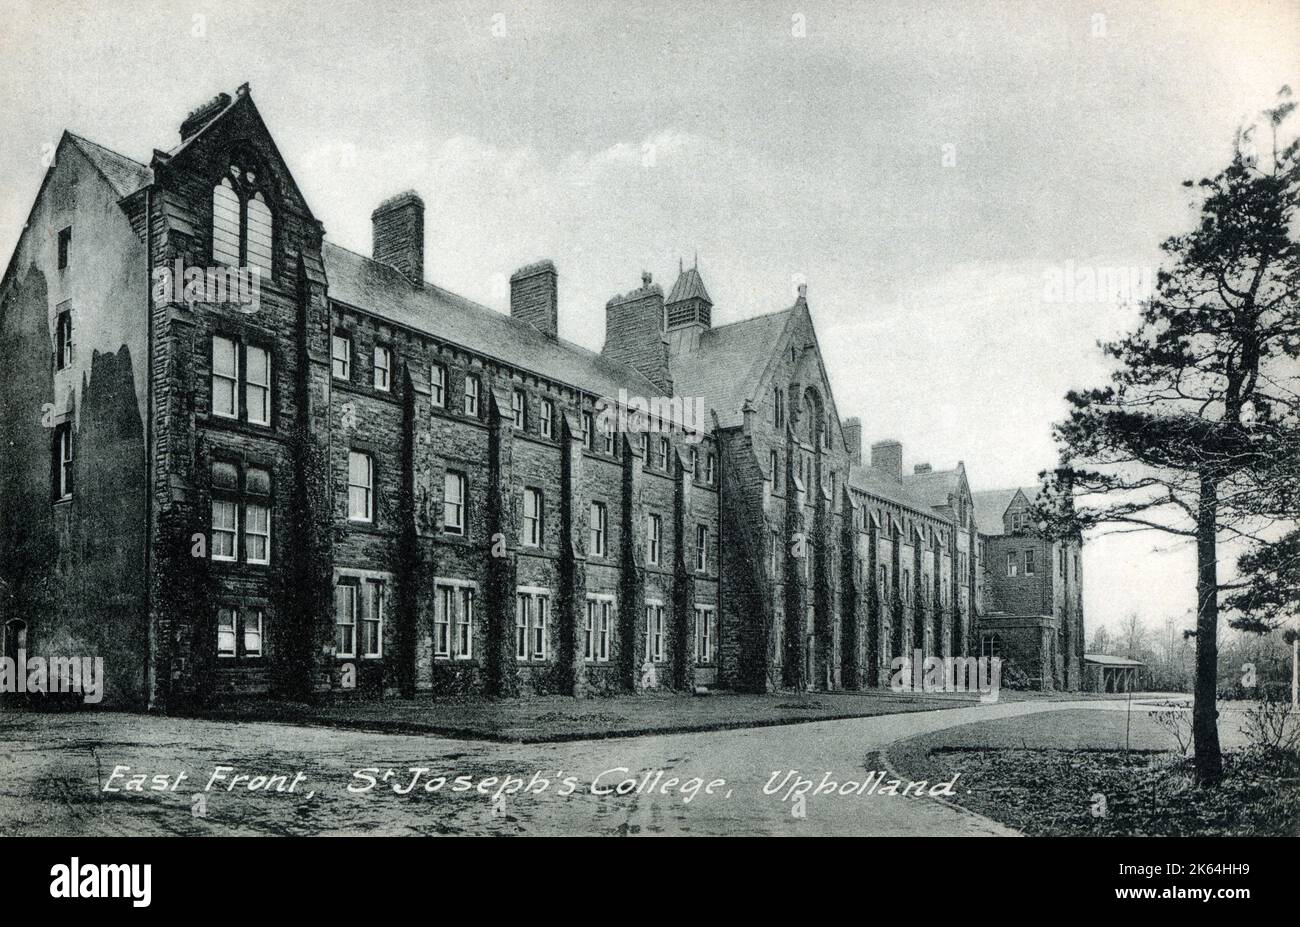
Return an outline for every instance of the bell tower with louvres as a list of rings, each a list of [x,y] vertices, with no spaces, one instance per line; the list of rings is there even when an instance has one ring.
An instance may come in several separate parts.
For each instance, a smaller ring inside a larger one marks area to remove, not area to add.
[[[665,321],[671,347],[675,351],[682,347],[690,347],[683,342],[697,343],[700,334],[711,327],[711,315],[713,304],[699,272],[698,261],[691,269],[685,269],[679,265],[679,275],[665,303]]]

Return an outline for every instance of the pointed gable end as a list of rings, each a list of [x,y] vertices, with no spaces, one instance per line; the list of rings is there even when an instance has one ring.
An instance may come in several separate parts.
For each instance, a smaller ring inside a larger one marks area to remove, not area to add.
[[[180,126],[182,141],[168,152],[155,152],[153,167],[161,179],[170,179],[186,186],[212,185],[229,171],[232,156],[239,155],[267,176],[255,178],[258,184],[270,184],[278,211],[287,209],[303,220],[319,226],[300,189],[292,175],[254,101],[248,84],[238,87],[233,98],[222,94],[192,112]],[[198,230],[206,224],[191,215],[190,224]],[[164,185],[173,190],[178,183]]]

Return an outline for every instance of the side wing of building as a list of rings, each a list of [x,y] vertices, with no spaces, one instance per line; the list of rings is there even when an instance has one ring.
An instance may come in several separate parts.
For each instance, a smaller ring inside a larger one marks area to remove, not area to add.
[[[4,655],[15,661],[21,656],[103,658],[106,703],[142,705],[146,688],[147,623],[145,615],[147,342],[145,309],[148,289],[142,198],[130,195],[148,182],[148,169],[66,132],[60,141],[0,286],[0,360],[6,383],[0,394],[0,442],[6,450],[0,463],[0,621],[4,622]]]

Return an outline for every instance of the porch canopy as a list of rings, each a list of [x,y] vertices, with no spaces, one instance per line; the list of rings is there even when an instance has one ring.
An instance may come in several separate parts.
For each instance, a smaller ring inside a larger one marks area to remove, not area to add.
[[[1138,690],[1140,669],[1145,665],[1142,661],[1104,654],[1084,654],[1084,661],[1088,673],[1095,677],[1094,691],[1105,692],[1131,692]]]

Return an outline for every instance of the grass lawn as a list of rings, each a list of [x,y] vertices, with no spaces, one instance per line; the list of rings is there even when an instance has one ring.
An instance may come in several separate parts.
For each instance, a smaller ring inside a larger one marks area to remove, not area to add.
[[[867,692],[740,694],[715,693],[706,696],[666,693],[652,693],[578,699],[558,695],[495,700],[486,697],[394,699],[332,698],[313,704],[260,699],[231,699],[203,713],[204,717],[222,720],[257,720],[394,733],[425,733],[451,737],[517,743],[540,743],[640,735],[769,726],[937,709],[974,702],[973,695],[903,695],[874,690]]]
[[[956,771],[962,775],[955,800],[963,806],[1031,835],[1300,835],[1300,755],[1268,757],[1246,749],[1246,740],[1239,730],[1240,711],[1224,711],[1220,724],[1226,775],[1220,788],[1202,791],[1193,786],[1190,762],[1177,756],[1172,738],[1141,709],[1128,716],[1121,712],[1066,711],[971,724],[912,739],[891,747],[888,760],[904,775],[936,781],[949,780]]]

